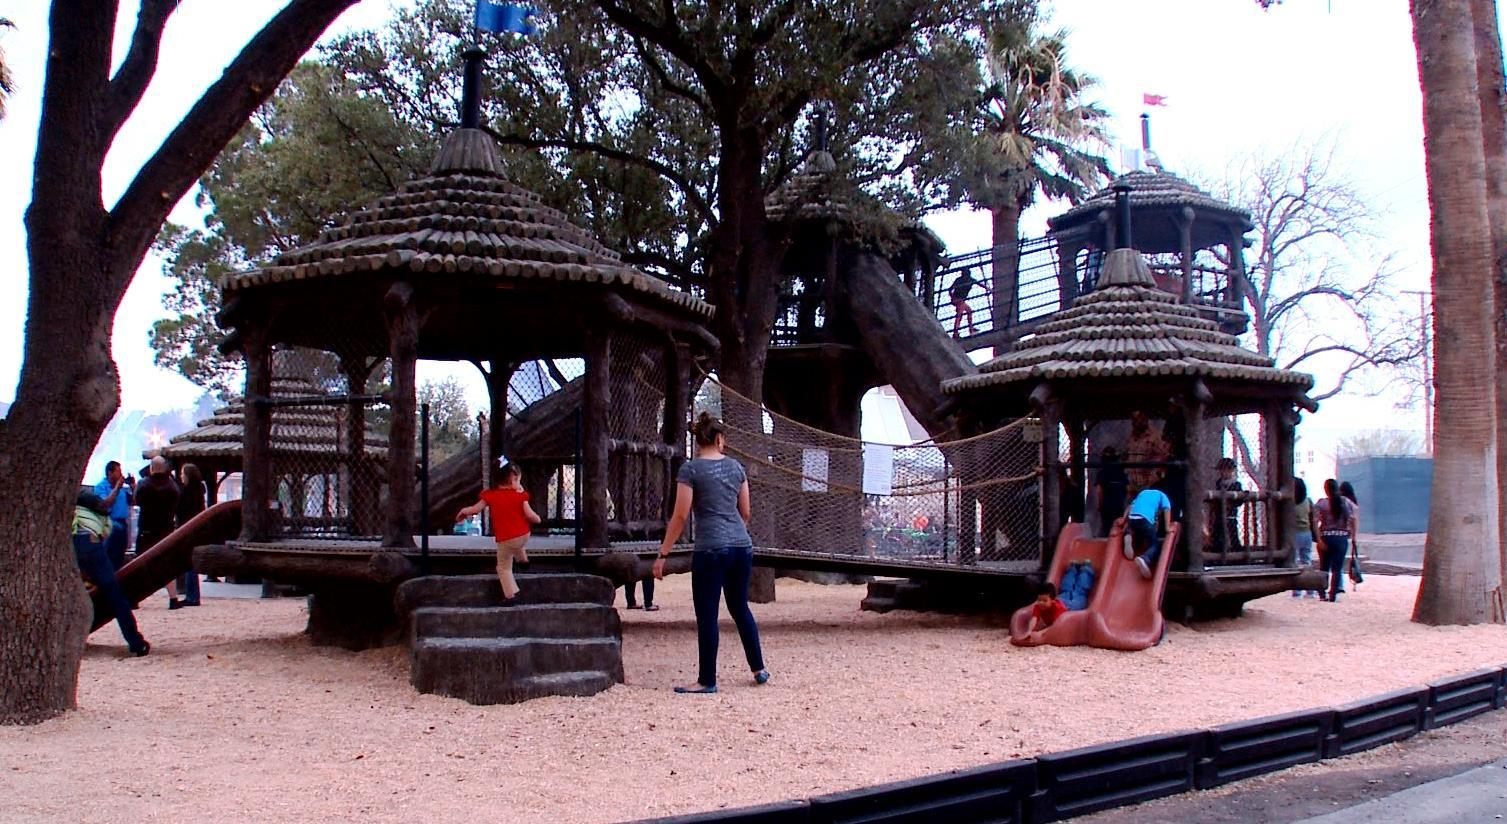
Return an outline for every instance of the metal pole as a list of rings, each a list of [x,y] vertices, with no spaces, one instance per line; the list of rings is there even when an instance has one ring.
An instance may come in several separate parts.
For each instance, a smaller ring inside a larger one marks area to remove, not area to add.
[[[582,410],[578,407],[574,414],[575,445],[574,498],[575,504],[574,559],[577,570],[581,568],[583,562],[582,531],[583,521],[582,486],[583,436],[583,421]]]
[[[1419,303],[1420,339],[1422,343],[1422,359],[1425,427],[1424,440],[1424,447],[1428,455],[1433,455],[1433,411],[1432,358],[1428,303],[1429,291],[1406,290],[1402,293],[1417,295]]]
[[[430,465],[429,461],[430,449],[430,403],[422,403],[421,408],[421,450],[420,465],[421,469],[420,486],[420,511],[419,515],[420,533],[420,575],[429,575],[429,487]]]

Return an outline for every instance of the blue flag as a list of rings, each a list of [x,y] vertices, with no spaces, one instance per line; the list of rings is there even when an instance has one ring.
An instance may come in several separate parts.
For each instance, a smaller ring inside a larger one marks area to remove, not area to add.
[[[527,35],[535,32],[535,26],[528,20],[534,13],[534,9],[528,5],[498,2],[494,0],[478,0],[474,17],[474,24],[477,29],[494,33],[511,32]]]

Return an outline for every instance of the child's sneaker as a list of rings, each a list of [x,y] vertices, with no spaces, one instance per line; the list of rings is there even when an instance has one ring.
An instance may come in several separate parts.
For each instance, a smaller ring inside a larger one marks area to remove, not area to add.
[[[1124,557],[1128,560],[1133,560],[1135,557],[1133,549],[1130,544],[1125,542],[1122,537],[1122,550]]]
[[[1146,562],[1144,558],[1136,558],[1135,563],[1138,570],[1142,577],[1149,580],[1152,576],[1152,572],[1149,566]]]

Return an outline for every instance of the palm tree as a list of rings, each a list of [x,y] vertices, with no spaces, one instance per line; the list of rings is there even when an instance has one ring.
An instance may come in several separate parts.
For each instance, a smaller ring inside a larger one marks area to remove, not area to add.
[[[1436,430],[1430,516],[1422,579],[1412,618],[1425,624],[1469,624],[1503,620],[1496,454],[1494,323],[1492,316],[1493,275],[1490,216],[1472,0],[1412,0],[1411,7],[1424,107],[1424,140],[1431,219],[1435,336]]]
[[[3,120],[6,114],[6,101],[14,91],[13,78],[6,61],[3,49],[0,49],[0,120]],[[14,28],[14,23],[9,19],[0,17],[0,30]]]
[[[992,244],[995,250],[992,277],[994,328],[1002,328],[1016,320],[1019,224],[1023,212],[1039,194],[1078,202],[1110,174],[1107,161],[1096,152],[1109,144],[1104,125],[1109,113],[1095,103],[1084,102],[1085,93],[1097,85],[1095,77],[1072,70],[1065,61],[1066,30],[1039,33],[1031,19],[1000,26],[991,33],[983,111],[982,132],[992,156],[986,166],[990,172],[972,198],[992,212]]]

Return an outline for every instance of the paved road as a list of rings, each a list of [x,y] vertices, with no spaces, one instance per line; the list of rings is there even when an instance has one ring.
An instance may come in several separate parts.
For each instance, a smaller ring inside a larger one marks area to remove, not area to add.
[[[1507,816],[1507,759],[1457,775],[1417,786],[1337,812],[1302,820],[1300,824],[1451,824],[1502,820]]]

